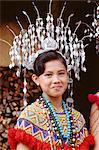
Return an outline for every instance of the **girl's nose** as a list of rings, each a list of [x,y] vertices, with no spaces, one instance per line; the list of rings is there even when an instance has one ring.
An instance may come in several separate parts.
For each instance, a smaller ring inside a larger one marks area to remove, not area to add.
[[[54,76],[53,77],[53,82],[55,83],[60,82],[60,80],[58,76],[56,75]]]

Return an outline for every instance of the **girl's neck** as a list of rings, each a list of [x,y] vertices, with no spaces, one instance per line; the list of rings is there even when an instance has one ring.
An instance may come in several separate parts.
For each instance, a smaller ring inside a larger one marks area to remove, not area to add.
[[[43,94],[47,100],[49,100],[55,109],[56,107],[57,111],[58,109],[62,108],[62,97],[51,97],[50,95],[50,97],[43,93]]]

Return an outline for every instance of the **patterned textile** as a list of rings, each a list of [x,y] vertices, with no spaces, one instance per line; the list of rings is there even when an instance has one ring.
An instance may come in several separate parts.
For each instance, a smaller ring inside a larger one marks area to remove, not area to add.
[[[17,125],[16,123],[15,129],[21,129],[25,131],[27,133],[31,135],[35,138],[43,142],[50,142],[50,138],[52,137],[52,143],[55,145],[59,145],[59,140],[56,133],[55,132],[53,127],[51,125],[51,134],[49,134],[48,129],[47,122],[48,124],[48,114],[47,109],[43,107],[42,103],[40,103],[37,101],[28,106],[26,108],[20,115],[20,116],[17,121]],[[88,137],[88,132],[86,127],[84,118],[83,118],[82,114],[74,109],[73,110],[73,118],[75,118],[75,122],[76,136],[76,141],[75,145],[78,146],[83,142],[86,137]],[[67,131],[67,124],[66,117],[62,109],[60,111],[56,112],[58,116],[60,122],[62,126],[63,130],[66,135]],[[63,143],[68,145],[68,140],[64,140]]]

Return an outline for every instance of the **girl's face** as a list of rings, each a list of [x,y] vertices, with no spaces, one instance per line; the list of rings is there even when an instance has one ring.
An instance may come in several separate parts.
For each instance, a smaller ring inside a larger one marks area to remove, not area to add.
[[[44,73],[40,75],[41,76],[34,78],[37,79],[33,82],[38,83],[39,83],[40,86],[44,94],[49,100],[54,98],[61,99],[62,99],[62,96],[65,91],[67,87],[67,82],[68,78],[66,69],[63,63],[59,60],[53,60],[51,61],[50,61],[46,63],[45,64],[45,69]]]

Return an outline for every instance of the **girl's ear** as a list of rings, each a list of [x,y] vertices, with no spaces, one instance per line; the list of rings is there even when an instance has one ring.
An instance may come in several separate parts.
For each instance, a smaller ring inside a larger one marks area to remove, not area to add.
[[[32,75],[32,80],[34,81],[37,86],[39,86],[38,76],[35,74]]]

